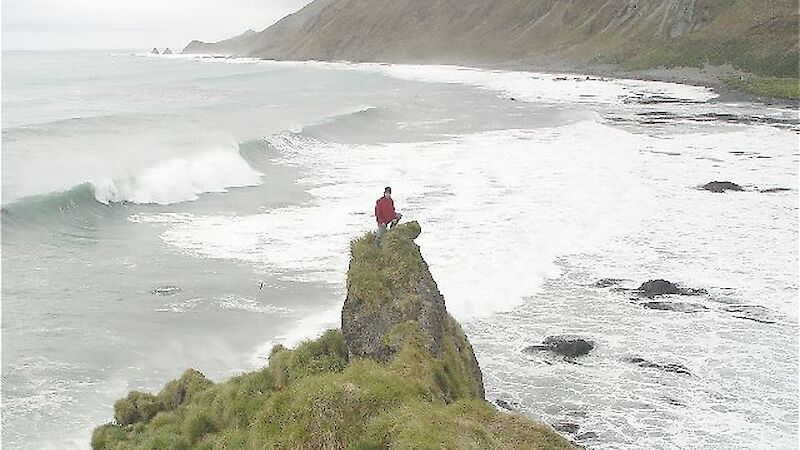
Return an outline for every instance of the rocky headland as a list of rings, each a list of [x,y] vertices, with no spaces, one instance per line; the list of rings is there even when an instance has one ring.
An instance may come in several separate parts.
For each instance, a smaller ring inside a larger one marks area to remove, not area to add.
[[[458,323],[447,312],[445,302],[414,240],[422,232],[416,221],[394,228],[378,248],[373,232],[352,242],[341,330],[330,330],[315,340],[306,342],[293,349],[274,346],[267,367],[215,384],[191,368],[156,395],[134,391],[114,404],[114,421],[96,428],[91,439],[93,449],[188,448],[221,449],[267,448],[282,449],[571,449],[576,447],[549,427],[514,413],[501,412],[485,401],[482,375],[470,343]]]
[[[765,97],[797,99],[800,95],[798,76],[798,10],[796,2],[785,0],[677,0],[644,2],[635,0],[440,0],[421,2],[409,0],[316,0],[259,32],[251,31],[217,43],[190,42],[183,53],[208,53],[285,60],[321,60],[334,61],[455,64],[520,70],[563,71],[700,84],[716,88],[723,94],[742,91]]]

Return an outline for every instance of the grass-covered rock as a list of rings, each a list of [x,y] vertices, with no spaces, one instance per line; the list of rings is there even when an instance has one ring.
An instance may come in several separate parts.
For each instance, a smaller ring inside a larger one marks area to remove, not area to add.
[[[350,312],[343,315],[343,326],[350,331],[330,330],[314,341],[308,341],[291,350],[280,346],[273,347],[267,367],[215,385],[193,369],[168,384],[157,396],[134,391],[115,405],[115,422],[98,427],[91,436],[93,449],[470,449],[570,449],[574,446],[547,426],[533,422],[523,416],[500,413],[483,399],[481,376],[471,348],[458,323],[445,312],[444,303],[413,239],[420,233],[419,225],[411,223],[391,231],[379,249],[371,233],[353,243],[346,307]],[[384,312],[392,316],[378,328],[363,327],[370,339],[357,338],[358,328],[349,321],[373,319]],[[381,349],[376,358],[360,351],[365,348]],[[380,346],[369,345],[372,338],[378,339]]]
[[[388,361],[400,350],[412,344],[422,347],[443,364],[434,364],[426,368],[435,376],[442,380],[443,388],[453,399],[465,396],[483,398],[484,392],[481,373],[472,349],[459,325],[447,312],[444,300],[414,240],[422,231],[415,221],[397,227],[387,234],[380,246],[376,245],[375,236],[372,232],[351,244],[351,258],[347,283],[348,293],[342,311],[342,329],[351,357],[367,357],[380,361]]]

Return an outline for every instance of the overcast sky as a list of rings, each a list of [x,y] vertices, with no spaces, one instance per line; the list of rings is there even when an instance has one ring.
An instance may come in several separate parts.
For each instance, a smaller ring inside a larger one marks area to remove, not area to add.
[[[169,46],[174,50],[180,50],[191,40],[215,41],[239,34],[250,28],[260,31],[284,16],[306,5],[311,0],[2,0],[2,49],[144,49]]]

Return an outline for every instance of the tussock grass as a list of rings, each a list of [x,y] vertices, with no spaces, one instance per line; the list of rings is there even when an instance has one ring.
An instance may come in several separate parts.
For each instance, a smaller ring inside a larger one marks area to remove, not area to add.
[[[483,400],[479,373],[470,373],[471,348],[458,323],[448,316],[439,355],[432,355],[429,345],[429,338],[417,322],[409,321],[394,326],[386,337],[397,350],[389,361],[381,362],[367,358],[349,359],[347,344],[340,330],[329,330],[318,339],[305,342],[290,350],[279,345],[273,348],[267,367],[235,377],[223,383],[213,384],[198,372],[190,369],[179,379],[169,382],[158,395],[134,392],[115,404],[115,421],[96,428],[92,437],[93,449],[207,449],[211,450],[280,449],[506,449],[573,449],[572,444],[547,427],[523,417],[499,412]],[[365,306],[391,297],[396,282],[401,287],[424,268],[424,262],[413,240],[420,232],[418,224],[408,224],[389,233],[382,247],[376,247],[372,233],[352,243],[350,283],[356,283]],[[369,265],[378,276],[368,272]]]
[[[791,99],[800,99],[800,78],[784,78],[764,77],[750,76],[745,78],[733,77],[728,77],[722,80],[727,85],[745,92],[761,96],[767,97]]]
[[[351,243],[351,258],[347,282],[350,299],[366,306],[368,311],[376,309],[379,305],[397,298],[409,304],[410,308],[417,299],[407,293],[413,293],[424,269],[424,263],[418,247],[413,241],[421,232],[420,226],[414,222],[399,225],[388,231],[380,247],[376,244],[375,233],[369,233]]]

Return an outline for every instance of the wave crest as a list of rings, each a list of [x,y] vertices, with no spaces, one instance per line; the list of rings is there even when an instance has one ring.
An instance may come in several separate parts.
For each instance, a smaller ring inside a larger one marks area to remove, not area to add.
[[[196,200],[201,193],[224,192],[229,188],[260,185],[263,174],[253,169],[238,152],[215,151],[188,158],[179,157],[166,160],[123,179],[110,179],[91,181],[95,198],[102,203],[128,202],[144,204],[169,204]]]

